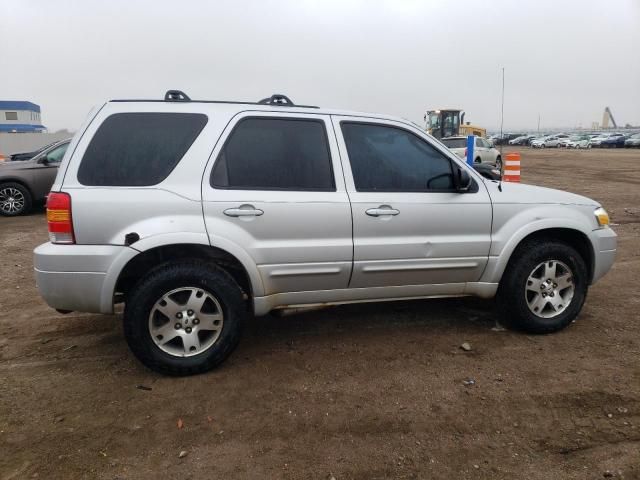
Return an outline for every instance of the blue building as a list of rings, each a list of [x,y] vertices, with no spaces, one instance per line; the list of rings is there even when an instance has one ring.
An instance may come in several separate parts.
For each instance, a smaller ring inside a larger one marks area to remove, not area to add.
[[[22,133],[37,132],[43,132],[47,130],[41,123],[41,113],[40,106],[31,102],[25,101],[4,101],[0,100],[0,132]]]

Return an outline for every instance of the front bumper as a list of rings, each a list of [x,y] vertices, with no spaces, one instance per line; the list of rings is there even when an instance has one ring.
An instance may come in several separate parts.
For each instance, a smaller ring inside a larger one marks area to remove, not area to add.
[[[120,273],[128,261],[139,252],[127,246],[97,245],[57,245],[45,242],[34,250],[34,266],[37,288],[48,305],[55,309],[108,314],[113,312],[113,299],[116,282]]]
[[[594,249],[594,261],[593,274],[591,284],[595,283],[607,273],[611,268],[614,262],[617,248],[617,234],[610,228],[601,228],[591,232],[590,239]]]

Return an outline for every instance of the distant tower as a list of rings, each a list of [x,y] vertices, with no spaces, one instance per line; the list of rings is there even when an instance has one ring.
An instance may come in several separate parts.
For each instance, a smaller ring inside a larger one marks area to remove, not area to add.
[[[610,108],[607,106],[604,111],[602,119],[602,128],[604,129],[608,129],[609,127],[609,121],[610,119],[613,126],[613,128],[618,128],[616,123],[612,115]]]

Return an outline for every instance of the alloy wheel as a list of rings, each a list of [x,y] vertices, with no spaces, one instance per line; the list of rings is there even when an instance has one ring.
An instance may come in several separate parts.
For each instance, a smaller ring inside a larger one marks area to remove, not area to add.
[[[13,187],[7,187],[0,189],[0,210],[7,214],[14,215],[20,213],[24,209],[25,203],[25,199],[23,193],[19,190]]]
[[[575,292],[575,286],[573,277],[573,273],[566,264],[557,260],[547,260],[534,268],[527,280],[525,290],[525,297],[529,310],[535,315],[542,318],[552,318],[564,312],[570,304]]]
[[[218,339],[222,331],[224,316],[220,302],[214,295],[201,288],[195,287],[183,287],[171,291],[162,296],[154,305],[150,312],[148,324],[149,332],[154,342],[163,352],[176,357],[187,357],[197,355],[204,352],[213,346]]]

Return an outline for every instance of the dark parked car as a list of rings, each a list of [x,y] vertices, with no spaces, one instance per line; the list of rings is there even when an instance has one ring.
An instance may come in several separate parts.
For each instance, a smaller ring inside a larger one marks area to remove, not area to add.
[[[11,155],[6,159],[9,161],[21,161],[28,160],[32,158],[50,148],[60,142],[58,141],[51,143],[40,148],[34,151],[28,152],[16,153]]]
[[[511,140],[520,136],[520,134],[512,133],[504,133],[502,136],[498,135],[491,136],[490,138],[493,142],[494,145],[504,145],[508,144],[509,140]]]
[[[494,166],[489,164],[479,163],[474,163],[473,168],[484,177],[490,180],[501,180],[501,175],[500,170]]]
[[[0,215],[7,216],[15,216],[28,213],[34,203],[43,201],[49,192],[55,180],[60,163],[68,147],[70,140],[63,140],[52,145],[29,160],[4,162],[0,163]]]
[[[625,145],[625,140],[628,138],[623,134],[615,133],[600,142],[600,148],[623,148]]]

